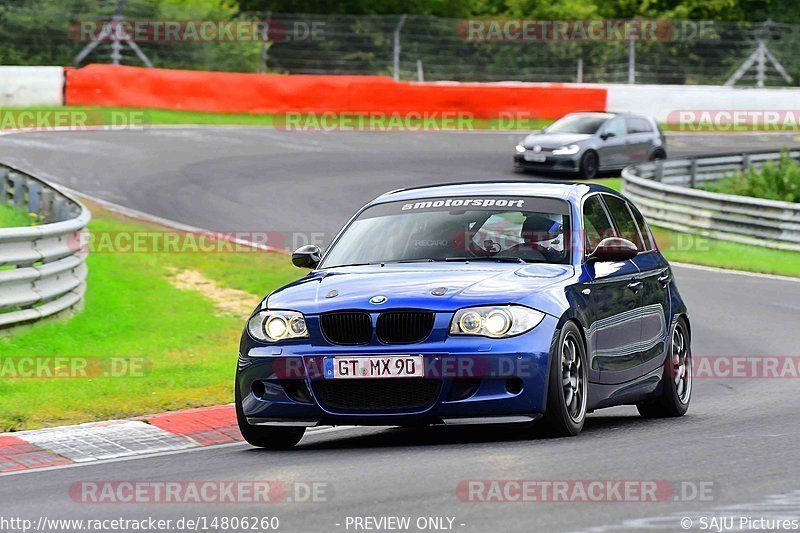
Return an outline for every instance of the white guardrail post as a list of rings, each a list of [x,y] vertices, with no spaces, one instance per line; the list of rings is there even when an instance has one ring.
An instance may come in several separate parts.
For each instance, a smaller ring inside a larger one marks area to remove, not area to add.
[[[698,233],[708,237],[777,249],[800,251],[800,204],[724,194],[695,189],[694,185],[720,179],[735,172],[762,166],[766,162],[780,159],[782,152],[754,152],[740,155],[727,155],[657,161],[626,167],[622,173],[624,194],[631,199],[654,225],[682,232]],[[784,152],[795,160],[800,160],[800,150]]]
[[[18,324],[27,323],[55,315],[79,305],[85,293],[87,272],[86,259],[87,226],[91,217],[89,210],[79,202],[44,181],[12,167],[0,164],[0,203],[14,206],[36,216],[40,222],[35,226],[0,228],[0,332]]]

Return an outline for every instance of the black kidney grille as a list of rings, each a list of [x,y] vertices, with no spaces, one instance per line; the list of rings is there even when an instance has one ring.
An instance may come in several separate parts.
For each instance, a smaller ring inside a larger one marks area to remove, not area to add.
[[[335,344],[346,345],[357,345],[369,343],[372,337],[372,322],[369,314],[361,312],[343,312],[341,313],[332,313],[321,315],[320,320],[322,331],[326,338],[331,342]]]
[[[391,410],[420,410],[431,406],[437,399],[441,385],[441,381],[437,380],[417,378],[374,378],[372,379],[335,379],[318,381],[313,384],[313,390],[318,400],[326,407],[336,410],[368,411]]]
[[[378,338],[383,342],[389,344],[408,344],[420,342],[426,339],[432,330],[435,316],[434,312],[416,311],[398,311],[396,312],[387,312],[380,314],[377,320],[377,330]]]

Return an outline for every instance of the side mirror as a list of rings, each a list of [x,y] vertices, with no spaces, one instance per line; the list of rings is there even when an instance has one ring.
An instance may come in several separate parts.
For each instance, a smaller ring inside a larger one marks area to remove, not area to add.
[[[589,255],[588,260],[592,262],[619,261],[624,261],[634,258],[638,253],[637,246],[632,242],[622,238],[614,237],[610,237],[602,240],[593,252]]]
[[[322,251],[317,245],[307,245],[299,248],[292,253],[292,263],[299,268],[304,268],[313,269],[318,265],[321,259]]]
[[[609,138],[614,137],[615,137],[615,133],[611,132],[605,132],[600,135],[600,138],[605,141],[606,140]]]

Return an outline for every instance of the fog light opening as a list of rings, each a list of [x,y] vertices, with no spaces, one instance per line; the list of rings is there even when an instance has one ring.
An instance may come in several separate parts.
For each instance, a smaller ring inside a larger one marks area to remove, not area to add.
[[[312,399],[305,380],[299,379],[293,379],[291,380],[281,380],[280,382],[283,389],[287,396],[294,401],[300,403],[312,403]]]
[[[262,399],[266,392],[265,384],[261,381],[254,381],[251,386],[252,394],[257,398]]]
[[[480,385],[481,381],[480,379],[455,379],[450,394],[450,401],[459,401],[467,399],[473,396],[477,391]]]
[[[506,391],[510,394],[516,395],[522,392],[523,388],[523,382],[520,378],[511,378],[507,379],[505,385]]]

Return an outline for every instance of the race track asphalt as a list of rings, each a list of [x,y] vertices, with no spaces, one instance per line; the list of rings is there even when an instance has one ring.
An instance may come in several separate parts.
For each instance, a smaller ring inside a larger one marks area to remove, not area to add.
[[[800,379],[696,379],[691,410],[683,419],[642,420],[630,406],[590,414],[583,435],[573,439],[531,438],[513,428],[488,427],[411,429],[349,428],[310,432],[292,452],[265,452],[240,444],[189,452],[0,477],[0,498],[4,516],[67,518],[126,518],[275,515],[281,519],[280,532],[346,531],[347,516],[453,516],[455,532],[521,532],[681,530],[681,517],[691,517],[698,532],[701,516],[800,517]],[[214,230],[335,231],[358,206],[385,190],[434,182],[486,179],[521,179],[510,171],[510,152],[517,134],[386,133],[297,134],[256,128],[173,128],[141,132],[33,134],[0,137],[0,160],[37,172],[73,189],[149,213]],[[766,356],[799,355],[800,282],[676,267],[676,280],[691,312],[695,356]],[[69,487],[83,480],[267,480],[294,482],[320,481],[330,484],[329,502],[257,505],[132,504],[80,504],[69,498]],[[713,484],[713,501],[667,501],[656,503],[465,503],[456,496],[459,481],[478,479],[579,480],[657,480]],[[791,136],[670,136],[670,155],[776,148],[795,143]]]

